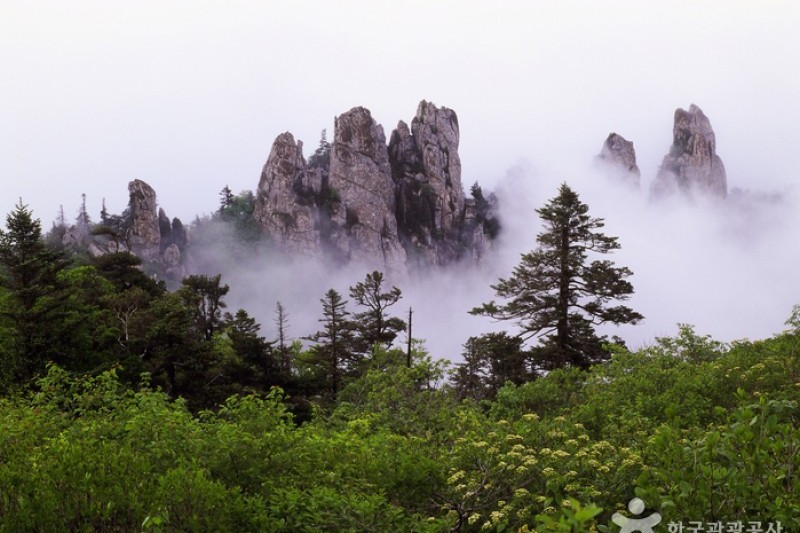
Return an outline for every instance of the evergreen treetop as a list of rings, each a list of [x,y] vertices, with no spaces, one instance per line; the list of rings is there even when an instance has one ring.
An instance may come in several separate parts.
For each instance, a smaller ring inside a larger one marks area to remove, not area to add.
[[[515,321],[526,338],[535,337],[541,340],[537,355],[545,369],[570,365],[585,367],[608,357],[602,346],[605,339],[596,334],[594,327],[606,323],[621,324],[638,322],[644,316],[623,305],[612,305],[613,300],[627,300],[634,291],[627,279],[632,273],[630,269],[616,266],[609,260],[590,260],[589,254],[606,254],[620,247],[617,238],[606,235],[600,231],[604,226],[603,219],[590,217],[589,208],[569,186],[561,184],[558,195],[537,211],[544,224],[544,230],[537,236],[538,248],[524,255],[510,277],[492,286],[498,296],[509,301],[501,306],[493,301],[471,310],[472,314],[489,316],[496,319]]]

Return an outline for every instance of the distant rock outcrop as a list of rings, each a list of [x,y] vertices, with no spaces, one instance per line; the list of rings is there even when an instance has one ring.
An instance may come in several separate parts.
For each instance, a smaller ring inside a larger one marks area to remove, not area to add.
[[[399,242],[395,214],[395,197],[384,132],[382,127],[375,122],[368,109],[357,107],[335,118],[334,139],[331,149],[328,185],[330,190],[329,206],[330,230],[326,235],[335,255],[341,258],[382,266],[391,271],[403,271],[406,255]]]
[[[721,159],[716,153],[715,136],[709,120],[698,106],[692,104],[688,111],[681,109],[675,111],[673,134],[673,144],[664,159],[652,187],[653,197],[661,197],[678,192],[688,195],[700,194],[724,199],[727,195],[727,180],[724,166]]]
[[[189,240],[186,229],[178,218],[169,219],[163,209],[158,208],[155,191],[149,184],[139,179],[128,182],[129,204],[123,215],[108,215],[104,210],[101,215],[102,221],[98,224],[91,225],[90,231],[81,231],[80,223],[65,229],[61,245],[82,249],[93,257],[120,252],[131,252],[141,259],[145,270],[159,278],[172,283],[180,281],[189,271],[186,249]]]
[[[129,199],[130,225],[127,231],[126,239],[132,252],[141,258],[152,261],[158,258],[160,251],[161,232],[157,210],[156,194],[153,188],[144,181],[136,179],[128,183]]]
[[[611,133],[604,143],[600,153],[596,158],[599,167],[612,178],[618,180],[632,188],[638,189],[640,185],[641,172],[636,162],[636,157],[633,142],[627,140],[617,133]]]
[[[294,253],[316,254],[319,250],[320,240],[317,209],[314,203],[313,195],[321,190],[321,178],[308,168],[302,153],[302,141],[296,141],[291,133],[286,132],[278,136],[274,142],[270,154],[261,174],[255,203],[254,216],[270,240],[282,250]]]
[[[461,167],[458,153],[459,131],[455,112],[422,101],[410,128],[401,121],[387,145],[383,127],[376,123],[367,109],[356,107],[336,118],[333,143],[328,146],[323,137],[320,147],[307,163],[303,157],[302,144],[287,133],[278,136],[262,173],[257,194],[254,216],[271,242],[284,252],[321,254],[342,262],[356,261],[392,272],[404,272],[409,255],[415,263],[443,265],[468,257],[481,258],[497,230],[494,196],[475,198],[466,200],[461,182]]]
[[[479,258],[484,254],[489,240],[483,237],[483,221],[490,210],[487,199],[466,200],[461,179],[461,164],[458,152],[459,140],[459,126],[457,116],[453,110],[421,101],[410,127],[402,120],[393,132],[389,144],[389,155],[393,178],[397,187],[397,216],[401,239],[410,256],[416,263],[444,265],[468,256]]]

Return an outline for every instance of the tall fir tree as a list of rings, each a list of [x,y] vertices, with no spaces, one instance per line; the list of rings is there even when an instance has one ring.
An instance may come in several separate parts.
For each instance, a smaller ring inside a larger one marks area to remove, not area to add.
[[[278,364],[282,375],[289,376],[292,370],[291,353],[291,349],[288,343],[287,333],[289,324],[289,315],[282,303],[279,300],[276,305],[274,322],[277,329],[277,337],[275,341],[278,358]]]
[[[43,239],[40,220],[34,218],[28,207],[20,201],[6,219],[6,231],[0,230],[0,282],[7,291],[8,297],[0,310],[0,314],[11,322],[15,337],[14,361],[8,362],[14,370],[16,380],[27,380],[43,369],[47,360],[59,360],[61,342],[57,340],[65,334],[62,327],[66,294],[58,276],[68,265],[62,252],[48,246]]]
[[[192,310],[197,330],[206,341],[210,341],[214,335],[224,326],[222,311],[227,306],[223,299],[230,289],[229,285],[221,283],[221,275],[214,276],[198,275],[190,275],[182,280],[182,286],[178,292],[186,306]]]
[[[343,299],[336,290],[330,289],[321,300],[323,308],[323,318],[319,320],[323,325],[323,329],[307,338],[317,344],[311,349],[311,364],[315,369],[321,385],[335,399],[342,387],[343,377],[357,375],[362,359],[353,349],[354,341],[353,322],[349,320],[350,313],[346,308],[348,301]]]
[[[530,354],[522,349],[522,339],[517,336],[512,336],[505,332],[484,334],[478,337],[470,337],[464,346],[463,363],[458,364],[452,374],[452,380],[460,398],[469,397],[479,400],[494,398],[500,388],[509,382],[520,385],[535,378],[530,362]]]
[[[226,186],[221,190],[219,194],[220,198],[220,206],[217,212],[221,214],[225,213],[232,205],[234,200],[234,196],[231,190],[228,185],[224,185]]]
[[[242,387],[246,387],[264,392],[269,391],[272,386],[283,386],[285,379],[276,359],[271,342],[266,341],[264,337],[260,335],[260,324],[243,309],[239,309],[234,315],[227,313],[225,318],[227,335],[237,356],[228,361],[225,367],[225,377],[231,383],[230,393],[240,392]]]
[[[355,326],[358,332],[358,350],[363,353],[368,353],[375,344],[385,347],[389,347],[399,333],[406,328],[406,322],[396,317],[389,317],[387,309],[397,303],[402,297],[401,290],[394,286],[386,292],[383,287],[384,281],[384,275],[378,270],[366,275],[365,280],[350,288],[350,297],[365,310],[354,315]]]
[[[498,296],[509,301],[501,306],[493,301],[471,310],[472,314],[489,316],[496,319],[515,321],[526,338],[540,337],[540,346],[533,351],[543,370],[571,365],[584,368],[609,357],[602,346],[606,338],[596,335],[595,326],[606,323],[621,324],[638,322],[644,316],[623,305],[612,305],[611,301],[628,299],[634,291],[633,286],[625,279],[633,273],[627,267],[617,267],[609,260],[589,260],[589,254],[603,255],[621,247],[616,237],[607,236],[600,231],[604,226],[603,219],[589,217],[587,206],[569,186],[561,184],[558,195],[537,211],[544,224],[544,231],[537,236],[538,248],[524,255],[509,279],[501,279],[492,287]]]

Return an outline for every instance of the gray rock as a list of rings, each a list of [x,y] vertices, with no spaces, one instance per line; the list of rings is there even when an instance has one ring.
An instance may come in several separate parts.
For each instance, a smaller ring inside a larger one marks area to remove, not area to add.
[[[293,253],[315,254],[320,251],[320,235],[318,227],[318,212],[314,204],[314,195],[318,194],[322,187],[322,177],[320,172],[308,169],[302,151],[302,142],[295,140],[291,133],[286,132],[278,136],[274,142],[269,156],[261,174],[256,197],[254,215],[268,237],[280,250]]]
[[[641,172],[636,162],[636,156],[633,143],[616,133],[611,133],[604,143],[601,152],[596,159],[601,169],[607,173],[610,177],[634,188],[638,189],[640,185]]]
[[[173,280],[179,280],[186,276],[186,270],[182,262],[182,254],[177,244],[173,243],[165,248],[161,258],[167,278]]]
[[[421,101],[410,128],[402,120],[390,136],[389,154],[393,178],[397,187],[397,217],[401,240],[413,262],[422,265],[445,265],[466,257],[479,258],[484,256],[490,240],[484,233],[488,205],[482,198],[480,206],[475,202],[469,203],[465,196],[461,179],[461,165],[458,150],[460,133],[456,112],[444,107],[440,108],[426,101]]]
[[[691,196],[697,194],[720,198],[727,197],[727,182],[725,169],[721,159],[716,153],[715,136],[709,120],[698,106],[692,104],[688,111],[681,109],[675,111],[673,134],[673,144],[664,159],[652,187],[652,196],[661,197],[678,192]]]
[[[356,107],[336,118],[331,152],[329,176],[331,230],[329,236],[330,243],[338,256],[372,265],[380,262],[390,272],[401,273],[405,271],[406,253],[399,241],[395,213],[395,191],[383,128],[375,122],[368,109]]]
[[[414,262],[425,265],[444,265],[468,256],[483,257],[494,234],[486,231],[486,217],[495,211],[483,197],[473,203],[467,219],[467,206],[461,180],[461,165],[458,153],[459,131],[456,112],[422,101],[410,126],[400,121],[387,146],[383,129],[363,106],[354,108],[336,118],[332,145],[327,145],[324,136],[319,148],[307,163],[303,157],[302,144],[287,132],[277,137],[262,173],[257,195],[254,216],[269,239],[286,252],[321,254],[342,263],[353,261],[391,273],[404,275],[409,254]]]
[[[130,182],[128,186],[129,194],[129,208],[131,216],[131,222],[127,237],[132,252],[144,259],[151,260],[157,260],[160,250],[160,235],[159,218],[157,212],[156,194],[152,187],[143,181],[137,179]]]
[[[435,228],[448,236],[456,235],[462,217],[465,197],[461,181],[461,164],[458,152],[459,138],[459,128],[457,116],[454,111],[444,107],[438,108],[433,104],[423,100],[418,107],[417,113],[411,124],[411,129],[417,151],[421,154],[422,170],[437,198],[434,222]]]

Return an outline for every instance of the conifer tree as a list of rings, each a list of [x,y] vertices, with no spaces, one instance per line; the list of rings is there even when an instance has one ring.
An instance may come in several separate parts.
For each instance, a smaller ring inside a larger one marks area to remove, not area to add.
[[[287,377],[291,372],[290,348],[287,343],[287,332],[289,323],[288,321],[289,315],[282,304],[279,300],[276,305],[274,322],[276,326],[278,335],[275,341],[277,344],[276,348],[278,353],[280,370]]]
[[[588,207],[570,187],[562,183],[558,195],[537,211],[544,224],[544,231],[537,236],[538,248],[524,255],[509,279],[501,279],[492,287],[507,303],[500,305],[493,301],[471,310],[472,314],[489,316],[496,319],[515,321],[526,338],[535,337],[542,341],[534,352],[545,370],[570,365],[585,367],[608,357],[602,346],[605,338],[596,335],[595,326],[606,323],[621,324],[638,322],[644,316],[623,305],[610,305],[615,300],[625,300],[634,292],[633,286],[625,279],[633,273],[627,267],[617,267],[609,260],[589,260],[589,254],[606,254],[620,247],[616,237],[608,237],[600,231],[604,226],[604,220],[588,216]]]
[[[227,184],[219,193],[220,199],[220,206],[217,212],[221,214],[226,212],[232,205],[234,200],[234,196],[231,190]]]
[[[232,387],[231,392],[244,385],[250,386],[263,391],[268,391],[270,387],[283,385],[284,378],[275,358],[271,343],[259,334],[261,325],[243,309],[239,309],[234,316],[226,312],[225,321],[227,325],[227,334],[238,357],[234,358],[235,364],[229,362],[225,371]]]
[[[76,228],[82,240],[83,239],[87,238],[90,232],[91,223],[91,219],[88,213],[86,205],[86,195],[85,193],[81,195],[82,201],[76,219]]]
[[[313,168],[319,168],[326,169],[329,167],[330,161],[331,143],[327,141],[327,129],[322,129],[318,147],[309,159],[309,166]]]
[[[214,276],[198,275],[190,275],[182,280],[182,286],[179,293],[184,302],[192,311],[197,329],[206,341],[210,341],[216,332],[220,330],[223,324],[222,310],[226,307],[223,297],[229,292],[230,288],[227,284],[221,284],[221,275]]]
[[[341,389],[343,377],[355,374],[361,361],[360,357],[354,353],[353,346],[354,339],[353,330],[353,324],[348,318],[350,314],[346,307],[347,303],[336,290],[330,289],[321,300],[323,308],[323,317],[320,321],[324,329],[307,338],[317,344],[312,349],[312,365],[316,367],[326,389],[335,397]]]
[[[40,220],[34,218],[28,207],[20,201],[6,219],[6,231],[0,230],[0,283],[8,292],[10,298],[0,310],[0,314],[11,321],[15,335],[17,360],[11,364],[16,368],[18,379],[27,380],[43,368],[47,359],[57,359],[58,349],[61,343],[57,339],[63,332],[60,327],[66,295],[58,278],[59,273],[68,265],[63,253],[48,246],[43,239]]]
[[[406,328],[405,322],[397,317],[388,317],[387,309],[398,302],[402,295],[400,289],[394,286],[385,293],[383,288],[384,276],[379,270],[366,275],[365,280],[350,288],[350,297],[366,311],[354,314],[355,327],[358,331],[358,350],[363,353],[369,352],[375,344],[386,347],[390,346],[399,333]]]
[[[484,334],[478,337],[470,337],[464,346],[463,363],[458,364],[452,374],[452,379],[458,395],[462,398],[469,397],[478,400],[495,398],[498,390],[508,382],[519,386],[535,377],[530,368],[530,355],[522,349],[522,339],[517,336],[510,336],[505,332]]]

